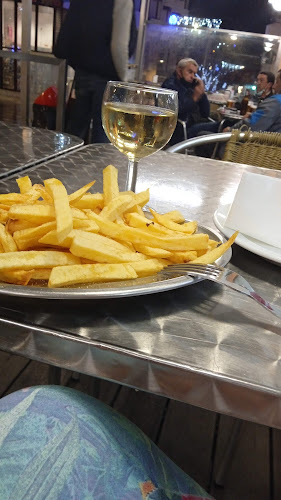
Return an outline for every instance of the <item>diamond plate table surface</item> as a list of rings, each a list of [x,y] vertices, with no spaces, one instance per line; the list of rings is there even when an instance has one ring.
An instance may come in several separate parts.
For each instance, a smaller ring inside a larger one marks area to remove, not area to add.
[[[0,178],[5,177],[12,173],[21,171],[32,166],[82,146],[84,142],[80,138],[66,134],[44,129],[24,127],[17,125],[0,122]]]
[[[1,320],[0,349],[19,354],[57,366],[106,379],[222,413],[274,427],[281,428],[281,322],[245,296],[212,282],[203,281],[194,285],[160,294],[126,298],[101,300],[47,300],[2,296],[0,312]],[[159,152],[140,162],[136,192],[150,187],[151,196],[150,205],[161,212],[179,208],[188,219],[197,219],[200,223],[214,228],[213,214],[220,202],[231,198],[245,170],[281,177],[281,172],[260,169],[202,158]],[[110,144],[88,146],[67,155],[28,170],[32,182],[55,176],[62,180],[69,190],[74,190],[96,178],[95,191],[102,191],[102,168],[111,163],[119,168],[120,190],[124,189],[126,173],[126,159]],[[259,293],[274,303],[281,305],[281,268],[234,244],[232,259],[228,266],[242,274]],[[0,192],[16,190],[15,175],[0,182]]]

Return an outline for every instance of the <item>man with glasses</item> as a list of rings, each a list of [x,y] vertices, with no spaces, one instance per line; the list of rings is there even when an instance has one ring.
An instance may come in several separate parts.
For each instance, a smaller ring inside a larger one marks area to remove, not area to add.
[[[257,79],[257,91],[255,96],[254,97],[255,102],[259,103],[258,104],[268,97],[271,97],[273,94],[273,86],[275,82],[275,77],[273,73],[271,72],[262,71],[258,74]]]

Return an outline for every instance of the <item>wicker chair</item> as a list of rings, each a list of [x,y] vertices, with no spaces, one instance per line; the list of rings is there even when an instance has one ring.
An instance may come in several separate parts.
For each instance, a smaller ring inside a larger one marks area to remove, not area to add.
[[[281,169],[281,133],[259,132],[253,132],[249,131],[245,132],[243,137],[240,137],[239,130],[233,130],[230,138],[226,145],[223,160],[238,163],[248,164],[266,168]]]
[[[232,132],[228,132],[215,134],[211,134],[190,139],[177,144],[167,149],[166,152],[180,152],[193,147],[211,143],[216,143],[217,146],[220,142],[226,142],[225,150],[223,156],[223,160],[237,163],[241,163],[260,167],[276,169],[281,169],[281,133],[259,132],[253,132],[250,130],[243,132],[239,130],[233,130]],[[217,149],[216,146],[212,157],[214,157]]]

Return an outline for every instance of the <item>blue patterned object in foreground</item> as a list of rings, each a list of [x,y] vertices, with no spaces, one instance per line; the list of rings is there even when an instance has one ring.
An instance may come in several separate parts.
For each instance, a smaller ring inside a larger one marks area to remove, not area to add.
[[[78,500],[82,499],[117,500],[193,500],[210,498],[204,490],[182,471],[169,459],[133,424],[109,407],[94,398],[70,389],[58,386],[42,386],[18,391],[0,400],[0,500],[47,500]]]

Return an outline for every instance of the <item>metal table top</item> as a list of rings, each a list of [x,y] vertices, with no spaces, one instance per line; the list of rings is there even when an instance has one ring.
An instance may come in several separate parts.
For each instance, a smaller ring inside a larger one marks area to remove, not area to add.
[[[194,285],[160,294],[117,299],[82,301],[47,301],[15,297],[1,297],[0,349],[19,354],[58,366],[100,377],[215,411],[275,427],[281,428],[281,322],[245,296],[212,282],[203,281]],[[263,171],[252,167],[183,155],[160,152],[141,161],[136,191],[150,187],[151,193],[150,205],[159,211],[167,211],[178,207],[188,219],[195,218],[203,224],[214,228],[213,214],[222,198],[228,196],[236,187],[244,170]],[[110,163],[119,167],[120,187],[124,189],[126,169],[126,158],[110,145],[92,145],[29,170],[33,183],[55,175],[73,190],[96,177],[96,191],[102,190],[102,169]],[[228,266],[242,274],[259,293],[274,303],[281,305],[281,275],[279,267],[235,245],[232,260]],[[0,193],[16,189],[15,177],[0,182]]]
[[[24,127],[17,125],[0,122],[0,178],[7,177],[10,173],[19,172],[34,165],[50,159],[79,147],[83,146],[83,140],[77,137],[66,134],[44,129]]]

